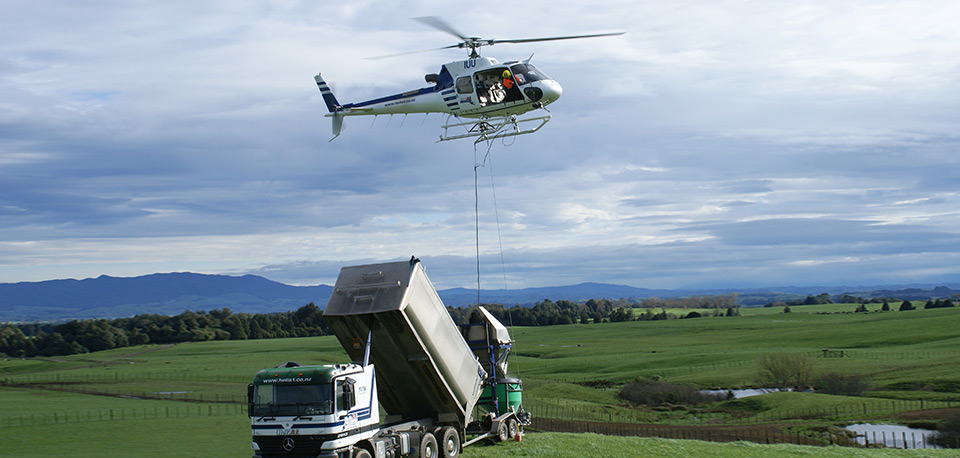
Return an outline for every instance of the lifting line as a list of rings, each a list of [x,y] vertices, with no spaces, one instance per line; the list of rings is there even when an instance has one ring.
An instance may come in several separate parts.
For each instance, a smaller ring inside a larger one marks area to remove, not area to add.
[[[479,202],[478,169],[481,167],[486,167],[489,161],[490,177],[498,239],[498,244],[501,263],[501,268],[504,285],[504,292],[506,293],[508,289],[501,232],[501,227],[497,202],[492,162],[490,158],[494,138],[488,138],[485,142],[487,145],[487,150],[482,161],[478,162],[477,155],[477,145],[480,141],[474,142],[475,208],[475,230],[476,252],[477,278],[477,305],[479,306],[481,302],[480,297],[481,282],[480,259],[479,228]],[[514,326],[512,318],[512,311],[504,305],[509,319],[509,325],[512,336]],[[518,376],[520,375],[519,362],[518,360],[514,363]],[[503,140],[505,146],[511,146],[517,140],[514,138],[509,145]],[[514,350],[518,349],[515,341],[513,345]]]

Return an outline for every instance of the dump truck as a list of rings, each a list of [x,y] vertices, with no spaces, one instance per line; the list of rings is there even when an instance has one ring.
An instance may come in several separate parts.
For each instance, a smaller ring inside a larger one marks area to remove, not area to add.
[[[455,325],[417,258],[406,261],[343,267],[323,315],[351,362],[339,364],[306,365],[290,362],[257,372],[248,388],[248,412],[251,419],[253,456],[257,458],[286,457],[363,458],[456,458],[465,446],[480,441],[519,440],[531,416],[522,409],[522,382],[507,375],[508,360],[513,346],[508,330],[484,308],[475,307],[461,326]]]

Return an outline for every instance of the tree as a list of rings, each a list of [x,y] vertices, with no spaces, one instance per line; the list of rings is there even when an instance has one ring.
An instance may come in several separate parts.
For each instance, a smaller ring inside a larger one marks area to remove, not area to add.
[[[0,353],[13,357],[19,357],[21,358],[36,355],[36,350],[33,340],[26,337],[23,333],[20,328],[12,325],[0,324]]]
[[[598,311],[593,313],[593,322],[596,324],[603,323],[604,319],[604,316],[602,312]]]
[[[890,307],[887,301],[885,299],[882,304],[881,311],[890,311]]]
[[[856,396],[861,396],[867,387],[866,381],[860,375],[848,375],[831,372],[822,375],[816,380],[817,391],[826,394]]]
[[[610,316],[610,322],[618,322],[633,321],[633,313],[632,308],[618,307]]]
[[[801,354],[777,353],[762,357],[759,362],[758,382],[765,386],[779,389],[783,389],[791,387],[801,389],[809,386],[813,370],[813,361],[805,355]]]
[[[946,448],[960,448],[960,413],[956,413],[945,418],[943,422],[938,428],[938,432],[935,438],[935,443]]]
[[[786,314],[787,313],[791,313],[791,310],[789,306],[787,305],[786,304],[783,308],[782,313]]]
[[[906,311],[915,310],[915,307],[910,300],[904,300],[901,304],[899,308],[899,311]]]
[[[61,334],[56,332],[49,334],[41,332],[37,337],[36,345],[37,349],[37,355],[44,356],[53,356],[83,353],[83,348],[75,342],[67,341]]]

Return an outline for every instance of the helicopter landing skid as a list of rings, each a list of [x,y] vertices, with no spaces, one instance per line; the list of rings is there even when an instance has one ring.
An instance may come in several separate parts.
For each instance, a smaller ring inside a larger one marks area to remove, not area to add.
[[[536,132],[550,120],[550,115],[522,119],[518,119],[515,115],[492,118],[483,118],[477,121],[449,124],[442,126],[444,131],[437,142],[467,138],[476,138],[475,143],[495,139],[532,133]],[[460,134],[451,134],[448,130],[462,127],[467,128],[467,132]],[[529,125],[537,123],[531,127],[522,129],[521,125]]]

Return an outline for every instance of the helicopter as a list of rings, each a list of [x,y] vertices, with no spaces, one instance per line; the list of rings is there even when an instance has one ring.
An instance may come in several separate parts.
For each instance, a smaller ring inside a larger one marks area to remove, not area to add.
[[[442,141],[473,137],[480,141],[536,132],[551,119],[549,115],[524,118],[517,117],[534,110],[545,109],[562,95],[562,86],[530,63],[533,56],[522,61],[514,60],[500,63],[497,59],[480,56],[480,47],[503,43],[525,43],[622,35],[627,32],[618,32],[520,39],[485,39],[465,36],[441,19],[432,16],[413,19],[463,40],[452,45],[439,48],[375,57],[382,58],[454,48],[469,49],[468,58],[443,64],[439,72],[425,75],[425,80],[430,86],[361,102],[341,104],[319,72],[314,78],[329,112],[324,116],[332,118],[332,141],[340,135],[344,118],[348,116],[436,113],[447,114],[448,120],[438,141]],[[466,122],[449,123],[450,117],[472,119]]]

